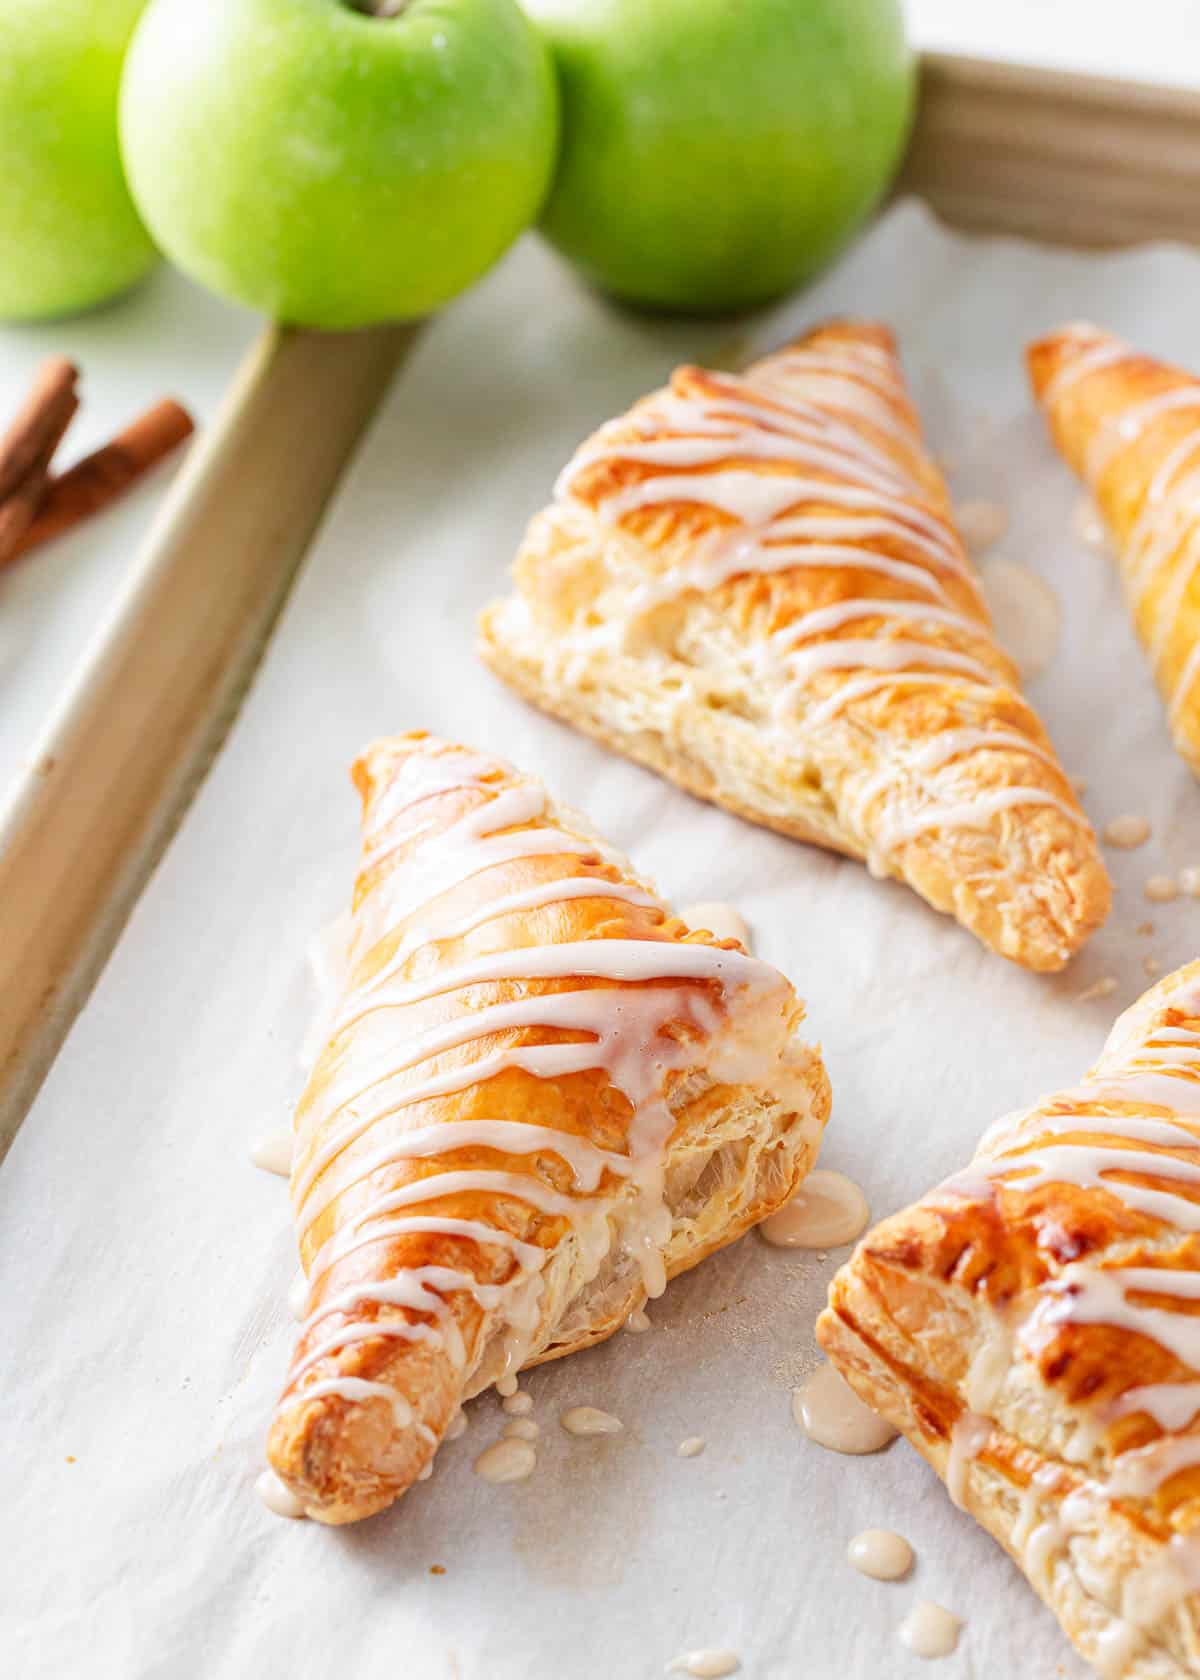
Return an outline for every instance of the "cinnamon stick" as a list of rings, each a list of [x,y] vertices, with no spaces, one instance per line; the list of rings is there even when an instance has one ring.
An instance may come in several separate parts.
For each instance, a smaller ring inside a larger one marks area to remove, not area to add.
[[[79,369],[65,357],[48,358],[40,367],[27,397],[0,441],[0,503],[4,503],[40,465],[44,472],[55,449],[79,405],[75,390]]]
[[[39,447],[14,487],[0,502],[0,566],[12,559],[20,552],[46,498],[52,458],[80,403],[72,387],[65,401],[56,393],[50,403],[44,405],[33,429],[41,432]],[[25,427],[24,436],[30,436],[30,427]]]
[[[77,462],[65,472],[50,479],[37,510],[13,552],[19,555],[71,529],[74,525],[109,506],[190,435],[195,425],[185,409],[173,399],[163,399],[140,416],[108,443]],[[0,546],[0,562],[5,558]]]

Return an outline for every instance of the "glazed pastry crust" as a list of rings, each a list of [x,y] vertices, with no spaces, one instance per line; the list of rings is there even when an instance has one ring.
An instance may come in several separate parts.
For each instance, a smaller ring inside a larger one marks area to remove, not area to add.
[[[1173,742],[1194,773],[1200,775],[1200,573],[1196,548],[1200,519],[1200,380],[1183,370],[1138,353],[1099,327],[1076,325],[1061,330],[1030,346],[1027,355],[1030,379],[1059,451],[1089,488],[1116,544],[1127,601],[1140,639],[1149,655],[1168,714]]]
[[[532,522],[514,566],[515,594],[487,608],[480,623],[481,657],[523,697],[697,794],[775,830],[869,862],[875,872],[902,879],[1001,953],[1035,970],[1059,969],[1106,916],[1111,891],[1095,840],[1037,716],[1020,693],[1015,670],[995,643],[976,579],[955,528],[945,485],[924,448],[890,333],[878,326],[835,322],[736,376],[681,367],[669,386],[598,432],[563,475],[556,500]],[[741,570],[710,563],[741,527],[715,491],[689,489],[728,473],[753,476],[772,489],[790,475],[797,493]],[[905,491],[876,506],[851,477],[860,447],[903,479]],[[724,457],[688,458],[725,416],[742,427]],[[773,653],[791,634],[816,667],[801,683]],[[793,540],[796,564],[781,565],[774,531],[799,518],[808,533]],[[842,369],[837,382],[813,384],[807,358]],[[673,476],[671,501],[646,488],[666,471]],[[792,433],[818,455],[785,458]],[[824,661],[824,644],[845,643],[845,664]],[[851,455],[829,454],[825,432]],[[1005,805],[1006,789],[1033,795]]]
[[[570,992],[620,1014],[669,983],[661,1024],[637,1056],[667,1059],[658,1078],[670,1128],[663,1163],[662,1199],[669,1214],[661,1259],[670,1278],[734,1239],[789,1198],[814,1161],[831,1099],[819,1053],[799,1040],[803,1007],[784,977],[759,964],[753,986],[687,977],[652,983],[564,973],[522,979],[520,958],[507,978],[455,985],[451,971],[510,953],[604,939],[741,954],[738,945],[686,927],[619,856],[511,767],[418,733],[379,743],[354,768],[364,805],[364,859],[355,891],[348,998],[371,999],[381,977],[417,987],[418,997],[356,1016],[346,1003],[298,1108],[293,1187],[306,1274],[325,1248],[308,1305],[315,1315],[348,1289],[388,1287],[421,1267],[467,1272],[484,1293],[438,1285],[465,1352],[455,1360],[442,1317],[378,1298],[357,1301],[300,1333],[289,1392],[332,1378],[382,1383],[412,1409],[407,1423],[380,1397],[327,1393],[277,1411],[267,1447],[271,1464],[312,1515],[328,1523],[350,1522],[387,1506],[423,1472],[463,1399],[491,1384],[504,1368],[517,1301],[526,1290],[512,1242],[541,1250],[540,1293],[526,1299],[520,1362],[529,1366],[591,1345],[614,1333],[647,1295],[643,1271],[621,1244],[642,1239],[645,1210],[635,1181],[604,1167],[578,1219],[534,1202],[581,1192],[571,1161],[550,1142],[530,1153],[467,1142],[361,1169],[417,1128],[501,1122],[544,1127],[585,1149],[632,1156],[639,1115],[601,1062],[557,1075],[531,1067],[537,1048],[580,1045],[590,1034],[556,1025],[503,1025],[413,1063],[402,1054],[421,1034],[469,1023],[475,1011]],[[442,1231],[406,1231],[339,1253],[350,1223],[384,1198],[435,1176],[478,1171],[509,1174],[510,1192],[463,1185],[421,1201],[415,1212],[494,1229],[497,1243]],[[523,819],[483,831],[501,851],[476,857],[461,879],[446,863],[465,824],[487,817],[496,800],[534,792]],[[436,1328],[432,1339],[364,1335],[332,1350],[295,1376],[332,1329],[363,1331],[375,1323]],[[397,1060],[400,1100],[414,1080],[447,1080],[453,1088],[398,1107],[369,1105]],[[596,891],[546,899],[544,888],[585,882]],[[360,1109],[369,1123],[342,1148],[331,1150]],[[513,1284],[494,1304],[487,1291]],[[366,1099],[341,1100],[362,1084]]]
[[[1148,1394],[1182,1394],[1200,1375],[1158,1339],[1168,1315],[1195,1312],[1186,1277],[1172,1297],[1171,1278],[1200,1272],[1200,1236],[1127,1201],[1076,1162],[1084,1149],[1137,1149],[1136,1169],[1123,1174],[1108,1153],[1096,1157],[1110,1185],[1168,1189],[1188,1207],[1200,1193],[1184,1178],[1200,1161],[1200,1061],[1175,1074],[1183,1113],[1147,1099],[1170,1091],[1154,1070],[1169,1065],[1173,1038],[1200,1031],[1200,962],[1164,979],[1120,1019],[1098,1065],[1081,1085],[993,1126],[967,1172],[876,1227],[837,1275],[817,1328],[818,1341],[857,1393],[905,1434],[942,1477],[958,1487],[961,1503],[1005,1547],[1081,1652],[1105,1674],[1139,1680],[1175,1680],[1200,1673],[1200,1578],[1175,1578],[1173,1545],[1200,1535],[1200,1451],[1187,1463],[1200,1426],[1200,1387],[1191,1421],[1167,1430],[1151,1409]],[[1107,1285],[1132,1267],[1144,1284],[1124,1298],[1153,1310],[1146,1316],[1082,1309],[1090,1279]],[[1127,1455],[1150,1452],[1180,1466],[1153,1485],[1139,1483]],[[1030,1155],[1054,1148],[1046,1173],[1030,1172]],[[980,1434],[956,1457],[954,1441],[971,1422]],[[1018,1176],[988,1175],[1002,1157]],[[1146,1291],[1146,1267],[1164,1284]]]

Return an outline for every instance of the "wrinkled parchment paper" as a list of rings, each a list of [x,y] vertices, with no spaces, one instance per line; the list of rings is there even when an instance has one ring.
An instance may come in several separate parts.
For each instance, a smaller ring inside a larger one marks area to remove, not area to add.
[[[676,902],[731,899],[805,995],[836,1091],[823,1162],[855,1176],[881,1216],[963,1161],[993,1117],[1081,1074],[1116,1013],[1146,986],[1145,958],[1173,967],[1200,947],[1200,902],[1147,905],[1141,887],[1149,874],[1200,862],[1200,791],[1174,754],[1107,555],[1084,546],[1071,523],[1079,492],[1044,440],[1024,387],[1021,345],[1067,317],[1091,316],[1161,353],[1200,366],[1199,256],[1168,248],[1098,258],[955,238],[912,204],[895,209],[818,287],[752,329],[756,348],[835,311],[879,314],[895,323],[934,442],[952,458],[957,492],[1005,502],[1013,523],[998,552],[1036,567],[1064,603],[1065,642],[1033,693],[1096,821],[1145,812],[1155,836],[1141,852],[1109,854],[1120,890],[1110,923],[1064,976],[1040,979],[1006,964],[900,887],[703,806],[522,706],[481,669],[471,651],[475,609],[499,589],[518,535],[576,441],[687,358],[728,360],[749,349],[726,328],[631,319],[586,293],[532,241],[426,334],[342,488],[232,737],[139,907],[0,1174],[0,1317],[5,1450],[0,1460],[0,1667],[15,1677],[120,1676],[122,1680],[642,1680],[690,1646],[732,1646],[749,1680],[923,1675],[894,1632],[917,1596],[942,1602],[967,1619],[958,1653],[938,1668],[939,1680],[1083,1674],[1064,1637],[998,1548],[959,1511],[904,1442],[871,1459],[837,1458],[804,1440],[790,1418],[789,1389],[815,1362],[812,1322],[839,1258],[771,1251],[754,1235],[677,1283],[650,1312],[654,1328],[531,1374],[540,1460],[530,1481],[496,1488],[472,1475],[471,1461],[502,1425],[494,1396],[471,1403],[469,1431],[392,1514],[341,1532],[272,1518],[253,1494],[265,1429],[293,1335],[283,1296],[295,1263],[283,1184],[248,1164],[249,1138],[284,1123],[298,1090],[309,936],[344,905],[355,865],[356,805],[345,775],[353,753],[377,733],[424,725],[531,766],[651,872]],[[849,1569],[845,1543],[867,1525],[900,1528],[919,1554],[911,1581],[884,1586]],[[616,1412],[624,1434],[581,1441],[560,1430],[558,1412],[581,1402]],[[676,1444],[695,1434],[708,1442],[701,1457],[680,1460]],[[1111,998],[1079,1000],[1105,975],[1119,981]]]

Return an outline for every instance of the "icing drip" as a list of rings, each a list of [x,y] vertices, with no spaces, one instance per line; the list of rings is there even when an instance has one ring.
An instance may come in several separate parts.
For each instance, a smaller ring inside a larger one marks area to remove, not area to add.
[[[577,1436],[609,1435],[621,1432],[624,1426],[619,1418],[603,1410],[585,1405],[567,1409],[561,1414],[560,1424],[567,1433]]]
[[[953,1503],[961,1509],[965,1509],[966,1480],[969,1466],[986,1446],[992,1426],[988,1418],[965,1410],[957,1418],[951,1432],[950,1449],[945,1478],[948,1492]]]
[[[981,554],[995,546],[1007,533],[1009,522],[1007,510],[1002,504],[981,500],[962,502],[957,509],[957,522],[960,533],[969,550],[974,554]]]
[[[284,1177],[290,1176],[293,1151],[292,1133],[280,1131],[260,1138],[252,1145],[250,1156],[254,1165],[265,1171]]]
[[[679,1673],[693,1677],[697,1680],[721,1680],[738,1672],[741,1666],[739,1657],[731,1650],[707,1648],[680,1654],[667,1665],[667,1673]]]
[[[919,1601],[901,1624],[898,1635],[902,1643],[917,1656],[927,1659],[936,1659],[952,1654],[957,1645],[962,1623],[960,1619],[944,1608],[929,1601]]]
[[[794,1420],[809,1438],[822,1447],[849,1455],[861,1455],[877,1452],[890,1443],[897,1434],[895,1428],[872,1412],[858,1397],[832,1365],[823,1364],[792,1392],[792,1411]]]
[[[255,1486],[262,1503],[275,1515],[295,1520],[304,1519],[307,1514],[304,1505],[271,1469],[262,1472],[256,1480]]]
[[[874,1579],[892,1581],[901,1579],[909,1573],[914,1561],[914,1550],[906,1539],[891,1531],[874,1529],[864,1531],[853,1538],[849,1544],[847,1554],[849,1562],[862,1573]]]
[[[534,1444],[523,1439],[506,1435],[481,1453],[475,1461],[474,1469],[482,1479],[495,1484],[506,1484],[526,1479],[536,1467],[537,1458]]]
[[[842,1174],[826,1169],[818,1169],[809,1174],[789,1202],[757,1226],[760,1235],[770,1246],[822,1250],[852,1242],[864,1231],[870,1219],[869,1206],[859,1186]]]

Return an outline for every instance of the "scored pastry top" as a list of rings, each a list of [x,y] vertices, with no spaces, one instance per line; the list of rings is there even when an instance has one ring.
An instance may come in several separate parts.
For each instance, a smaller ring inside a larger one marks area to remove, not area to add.
[[[829,1095],[818,1055],[795,1037],[804,1010],[787,980],[734,943],[689,930],[622,858],[551,801],[542,785],[498,760],[416,734],[377,744],[355,767],[364,803],[364,837],[341,997],[297,1115],[292,1201],[308,1288],[305,1322],[271,1438],[271,1461],[316,1514],[337,1522],[388,1503],[424,1466],[462,1399],[534,1359],[610,1333],[638,1301],[661,1293],[667,1278],[785,1198],[814,1153]],[[698,1175],[719,1145],[728,1091],[738,1086],[757,1107],[759,1135],[742,1135],[738,1161],[684,1214],[670,1154],[690,1127]],[[572,1334],[563,1321],[582,1290],[611,1272],[611,1288]]]
[[[552,504],[532,522],[514,566],[516,593],[482,617],[482,656],[526,695],[699,792],[769,825],[865,859],[876,873],[898,875],[1006,954],[1039,969],[1059,967],[1105,916],[1110,891],[1093,835],[1009,658],[995,642],[979,581],[957,533],[944,481],[926,451],[890,331],[878,325],[836,321],[733,375],[689,366],[585,443],[560,476]]]

